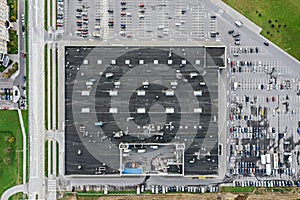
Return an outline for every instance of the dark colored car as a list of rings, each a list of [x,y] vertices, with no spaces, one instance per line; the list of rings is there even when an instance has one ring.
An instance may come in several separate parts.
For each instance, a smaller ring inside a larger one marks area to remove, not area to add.
[[[269,43],[268,42],[264,42],[264,45],[269,46]]]
[[[239,31],[238,33],[236,33],[232,35],[233,37],[237,37],[241,35]]]
[[[234,32],[234,30],[230,30],[229,29],[228,34],[233,34]]]

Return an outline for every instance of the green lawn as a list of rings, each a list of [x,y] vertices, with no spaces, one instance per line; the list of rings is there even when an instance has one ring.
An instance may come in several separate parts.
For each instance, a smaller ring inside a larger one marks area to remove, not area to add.
[[[261,34],[273,42],[293,56],[299,60],[300,60],[300,36],[299,38],[300,30],[300,0],[222,0],[226,3],[248,18],[262,28]]]
[[[15,185],[22,183],[22,135],[18,117],[17,111],[0,110],[0,181],[0,197],[4,191],[9,188]],[[9,142],[9,137],[11,139]]]
[[[223,187],[219,188],[222,189],[219,191],[223,192],[236,193],[250,193],[254,191],[255,187]]]

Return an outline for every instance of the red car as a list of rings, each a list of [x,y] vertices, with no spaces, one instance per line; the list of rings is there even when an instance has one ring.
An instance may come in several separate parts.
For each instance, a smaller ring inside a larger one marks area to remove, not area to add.
[[[139,4],[139,7],[144,7],[144,4]]]
[[[272,98],[272,102],[275,102],[275,97],[273,96]]]
[[[233,61],[231,61],[231,66],[232,68],[235,64],[235,62]]]
[[[230,120],[233,121],[233,115],[230,115]]]
[[[4,106],[3,109],[4,110],[8,110],[10,108],[8,106]]]

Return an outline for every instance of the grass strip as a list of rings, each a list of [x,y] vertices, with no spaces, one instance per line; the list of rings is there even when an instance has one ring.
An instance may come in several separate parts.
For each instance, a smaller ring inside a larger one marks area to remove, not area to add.
[[[47,32],[48,30],[48,24],[47,26],[48,19],[48,15],[47,17],[48,14],[47,9],[48,7],[47,0],[44,0],[44,28]]]
[[[52,18],[52,11],[53,5],[52,4],[52,0],[50,0],[50,25],[51,27],[53,22],[51,21],[53,21]]]
[[[235,193],[250,193],[254,191],[255,189],[255,187],[226,187],[228,186],[224,187],[226,186],[220,188],[221,193],[222,192]]]
[[[48,177],[48,141],[49,143],[48,139],[45,143],[45,159],[44,157],[45,161],[44,159],[45,163],[45,169],[44,167],[45,171],[44,172],[46,177]]]
[[[56,144],[56,173],[59,174],[59,145],[57,141]]]
[[[56,127],[58,130],[58,49],[56,49]]]
[[[44,69],[45,85],[45,129],[48,130],[48,111],[49,113],[48,108],[48,86],[47,81],[48,83],[48,77],[47,60],[48,56],[47,51],[47,44],[45,44],[44,51]]]
[[[50,174],[54,173],[53,172],[53,141],[50,141]]]
[[[28,118],[29,120],[28,114],[28,110],[22,110],[22,116],[24,124],[24,126],[26,134],[26,181],[30,180],[29,179],[29,140],[28,133],[29,135],[28,122]]]
[[[52,49],[50,49],[50,72],[49,70],[50,76],[50,99],[49,97],[50,101],[50,112],[49,110],[50,114],[50,129],[51,131],[53,127],[52,124],[53,126],[52,121],[53,121],[52,118],[53,120],[52,116],[53,112],[52,113],[53,109],[53,105],[52,100],[53,94],[52,89],[53,91],[53,83],[52,79],[53,69],[52,71],[53,67],[52,54]]]

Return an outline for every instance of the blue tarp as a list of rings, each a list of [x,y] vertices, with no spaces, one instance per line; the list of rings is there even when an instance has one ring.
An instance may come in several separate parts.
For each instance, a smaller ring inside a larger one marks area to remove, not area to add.
[[[142,174],[142,168],[125,168],[122,172],[122,174]]]
[[[297,131],[300,135],[300,128],[297,128]]]

